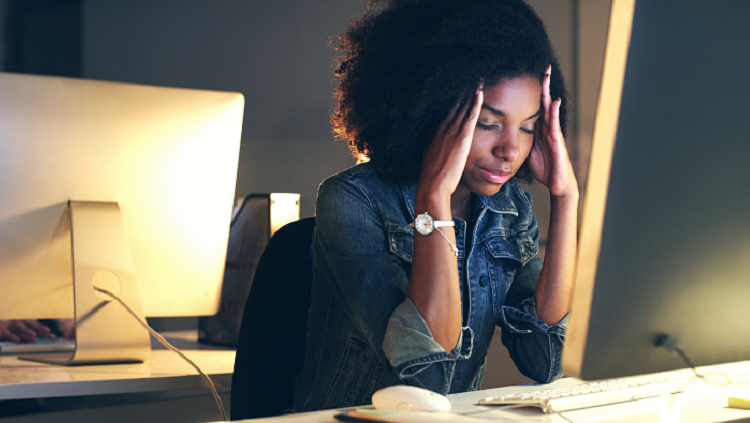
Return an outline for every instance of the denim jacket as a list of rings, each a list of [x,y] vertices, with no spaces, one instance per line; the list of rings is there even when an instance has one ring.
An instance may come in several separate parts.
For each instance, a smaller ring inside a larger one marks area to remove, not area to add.
[[[443,394],[479,389],[484,375],[487,353],[496,325],[502,327],[502,340],[522,374],[545,384],[561,377],[560,359],[566,319],[551,327],[536,317],[534,294],[543,261],[537,256],[539,231],[531,207],[531,198],[514,179],[508,182],[492,197],[473,195],[475,223],[472,233],[467,234],[467,222],[454,216],[463,317],[462,329],[456,349],[446,352],[433,338],[426,322],[406,293],[411,270],[413,235],[415,185],[401,185],[383,178],[367,164],[361,164],[328,178],[319,188],[316,210],[316,230],[311,248],[313,263],[312,303],[309,311],[305,365],[295,385],[295,408],[298,412],[369,404],[373,393],[384,387],[397,384],[415,385]]]

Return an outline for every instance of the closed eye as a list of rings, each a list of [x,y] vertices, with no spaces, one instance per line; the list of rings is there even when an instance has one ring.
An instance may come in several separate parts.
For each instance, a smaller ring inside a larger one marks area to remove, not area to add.
[[[525,128],[521,127],[520,130],[528,134],[532,135],[534,134],[534,130],[533,129]]]
[[[486,130],[492,130],[496,129],[500,127],[500,125],[494,124],[487,124],[479,122],[477,122],[476,126],[481,129]]]

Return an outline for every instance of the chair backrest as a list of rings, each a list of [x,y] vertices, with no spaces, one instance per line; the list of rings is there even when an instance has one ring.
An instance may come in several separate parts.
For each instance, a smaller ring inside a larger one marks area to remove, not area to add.
[[[244,311],[237,349],[231,394],[231,420],[237,420],[281,415],[293,406],[294,382],[303,368],[308,308],[311,300],[312,263],[310,255],[310,248],[315,221],[313,216],[288,224],[278,230],[270,240],[259,261]]]

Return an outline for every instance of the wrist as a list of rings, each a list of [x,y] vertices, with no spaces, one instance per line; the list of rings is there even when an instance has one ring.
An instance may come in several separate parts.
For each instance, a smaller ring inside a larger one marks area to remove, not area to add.
[[[431,214],[436,220],[451,220],[452,216],[450,206],[450,195],[445,195],[439,192],[432,192],[422,191],[418,189],[415,198],[415,216],[427,212]]]
[[[579,193],[577,187],[571,192],[567,193],[564,195],[550,195],[551,206],[556,210],[571,210],[569,209],[577,210],[579,201]]]
[[[413,224],[415,231],[415,237],[417,233],[423,236],[428,236],[436,232],[449,244],[456,257],[458,257],[459,252],[455,243],[444,234],[440,228],[443,227],[450,227],[454,226],[454,222],[451,220],[446,220],[442,221],[435,219],[433,215],[428,212],[424,212],[417,215]]]
[[[578,202],[580,194],[578,188],[577,183],[572,183],[558,194],[554,194],[550,190],[550,197],[552,201],[565,202]]]

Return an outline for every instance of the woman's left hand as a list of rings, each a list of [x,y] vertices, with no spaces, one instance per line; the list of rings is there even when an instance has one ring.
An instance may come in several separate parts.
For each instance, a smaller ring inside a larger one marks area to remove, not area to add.
[[[548,188],[551,194],[556,197],[565,197],[578,192],[578,187],[561,128],[559,119],[561,99],[552,101],[550,93],[551,65],[547,70],[542,86],[542,114],[536,123],[534,141],[529,158],[530,167],[533,177]]]
[[[556,324],[569,312],[574,277],[576,253],[577,208],[579,196],[577,183],[561,129],[559,119],[561,99],[551,101],[550,90],[550,81],[551,67],[549,67],[542,86],[542,114],[536,123],[534,141],[529,158],[532,175],[549,189],[551,196],[550,220],[543,266],[536,288],[537,315],[549,325]]]

